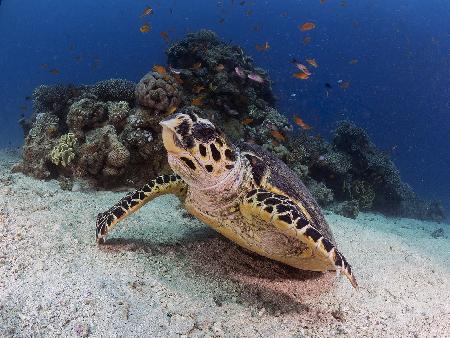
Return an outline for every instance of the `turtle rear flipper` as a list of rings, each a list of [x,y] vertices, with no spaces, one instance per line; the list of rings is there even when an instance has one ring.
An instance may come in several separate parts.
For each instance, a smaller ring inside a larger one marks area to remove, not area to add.
[[[300,209],[292,200],[285,196],[262,189],[254,189],[247,194],[240,206],[241,213],[247,218],[257,218],[272,225],[282,233],[290,237],[295,238],[308,246],[307,250],[299,256],[299,259],[305,260],[308,270],[317,270],[321,271],[330,270],[335,270],[345,275],[349,280],[353,287],[357,288],[357,282],[351,271],[351,267],[347,262],[345,258],[336,248],[329,239],[325,238],[322,233],[312,226]],[[296,267],[303,268],[300,265]]]
[[[146,184],[140,189],[128,194],[108,210],[98,214],[96,225],[96,238],[98,243],[103,243],[107,234],[117,223],[137,210],[148,202],[159,196],[166,194],[174,194],[181,197],[185,196],[187,190],[187,186],[180,176],[173,174],[159,176]]]

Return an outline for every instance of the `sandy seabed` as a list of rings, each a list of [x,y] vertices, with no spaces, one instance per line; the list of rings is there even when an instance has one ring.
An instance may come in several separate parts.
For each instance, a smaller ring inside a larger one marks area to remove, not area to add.
[[[175,197],[167,196],[155,200],[127,219],[109,237],[106,245],[98,246],[95,242],[95,220],[97,213],[105,210],[123,196],[123,192],[89,191],[76,184],[73,192],[62,191],[56,181],[38,181],[20,174],[11,174],[10,166],[19,160],[16,152],[0,151],[0,337],[39,337],[43,336],[86,337],[405,337],[450,337],[450,225],[406,219],[393,219],[374,214],[361,214],[355,221],[330,213],[325,213],[340,248],[352,266],[361,288],[355,291],[344,277],[336,278],[335,273],[301,272],[244,251],[186,213]],[[444,228],[445,237],[433,238],[430,234],[438,228]]]

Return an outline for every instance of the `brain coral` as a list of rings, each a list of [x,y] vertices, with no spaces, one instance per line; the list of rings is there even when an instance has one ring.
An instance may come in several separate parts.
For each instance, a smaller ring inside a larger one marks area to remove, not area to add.
[[[168,75],[164,75],[154,72],[149,72],[142,78],[136,87],[136,99],[138,104],[147,108],[156,110],[156,112],[165,112],[171,107],[177,107],[181,101],[181,90],[174,78]]]

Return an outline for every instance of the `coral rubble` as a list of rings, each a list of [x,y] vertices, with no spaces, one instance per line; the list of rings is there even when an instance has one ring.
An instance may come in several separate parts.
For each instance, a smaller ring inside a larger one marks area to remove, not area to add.
[[[302,179],[321,205],[347,217],[356,218],[360,210],[370,210],[392,215],[440,221],[444,219],[444,211],[439,203],[420,200],[406,183],[402,182],[398,170],[392,161],[372,143],[364,130],[347,121],[340,122],[334,132],[331,144],[304,131],[293,135],[293,129],[286,117],[276,109],[271,80],[267,72],[254,66],[253,61],[240,47],[223,43],[213,31],[202,30],[172,44],[167,50],[169,69],[159,66],[155,70],[144,75],[137,85],[129,80],[112,79],[99,82],[93,85],[70,86],[40,86],[33,92],[34,112],[30,119],[20,119],[25,135],[22,161],[13,169],[41,179],[59,179],[63,188],[70,189],[74,178],[83,178],[94,186],[109,187],[141,185],[150,178],[169,170],[161,139],[159,122],[169,114],[181,107],[211,120],[215,125],[219,125],[232,140],[259,144],[285,161]]]

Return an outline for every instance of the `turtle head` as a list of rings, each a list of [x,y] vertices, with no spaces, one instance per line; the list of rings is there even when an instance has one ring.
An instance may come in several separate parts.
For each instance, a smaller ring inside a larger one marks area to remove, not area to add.
[[[234,146],[228,142],[226,138],[209,120],[201,118],[190,110],[186,109],[180,112],[170,116],[160,122],[163,129],[162,134],[163,142],[168,154],[169,163],[173,171],[181,176],[189,185],[193,185],[201,188],[207,188],[217,185],[235,171],[237,158]]]

